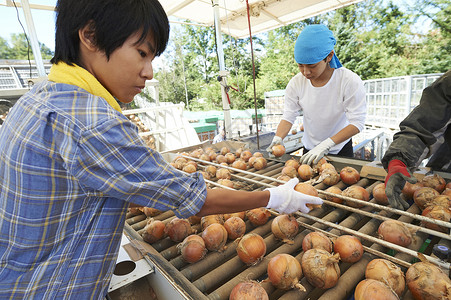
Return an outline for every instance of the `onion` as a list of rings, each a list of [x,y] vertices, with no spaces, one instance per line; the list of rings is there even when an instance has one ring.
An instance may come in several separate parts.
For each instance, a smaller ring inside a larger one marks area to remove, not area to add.
[[[127,210],[127,214],[129,214],[133,216],[140,215],[143,211],[142,212],[143,207],[139,206],[141,207],[129,207]]]
[[[337,238],[334,242],[334,252],[340,254],[340,259],[344,262],[350,263],[354,263],[360,260],[364,252],[363,247],[359,239],[353,236],[349,235],[342,235]]]
[[[313,176],[313,170],[311,166],[306,164],[301,164],[303,165],[300,165],[297,171],[300,178],[305,181],[308,180],[310,180]]]
[[[257,158],[258,157],[251,156],[253,157],[249,158],[248,163],[249,167],[252,168]]]
[[[293,178],[297,177],[297,173],[296,169],[292,166],[285,166],[284,168],[283,166],[282,172],[281,170],[282,175],[286,175],[292,178]]]
[[[324,234],[320,232],[309,232],[304,238],[302,242],[302,248],[304,252],[305,252],[311,249],[321,249],[326,251],[330,253],[332,253],[333,246],[331,240]]]
[[[389,203],[385,191],[385,184],[383,183],[379,183],[374,187],[372,192],[373,194],[373,196],[377,203],[382,205],[386,205]]]
[[[160,214],[161,212],[162,211],[154,208],[148,207],[140,207],[139,209],[148,217],[152,217]]]
[[[451,197],[451,188],[446,188],[442,193],[442,195],[445,195]]]
[[[186,158],[182,157],[179,157],[174,160],[175,167],[180,170],[182,170],[185,165],[187,164],[188,160]]]
[[[320,173],[321,166],[326,163],[328,162],[326,160],[323,156],[323,159],[322,157],[314,167],[313,165],[313,169],[314,173]]]
[[[428,204],[432,202],[433,198],[434,198],[439,195],[438,191],[430,187],[423,187],[417,190],[416,190],[413,197],[416,204],[421,210],[425,210],[424,209]]]
[[[406,273],[406,280],[408,288],[416,300],[417,299],[423,300],[436,299],[449,299],[451,294],[451,281],[447,275],[438,267],[431,263],[427,262],[419,262],[411,265]]]
[[[365,279],[360,282],[356,287],[354,294],[355,300],[369,300],[367,299],[376,300],[399,300],[399,298],[393,290],[384,283],[380,281],[372,279]]]
[[[225,250],[225,245],[227,241],[228,237],[227,231],[223,225],[217,223],[213,223],[204,229],[202,233],[202,239],[204,240],[206,248],[210,251],[217,251],[221,252]]]
[[[252,153],[248,150],[246,150],[240,153],[242,154],[239,156],[243,161],[248,162],[251,157],[252,157]]]
[[[190,156],[194,158],[199,158],[201,154],[205,153],[203,151],[203,149],[197,149],[192,151],[189,153],[189,157]]]
[[[242,218],[234,216],[234,217],[229,218],[224,222],[224,226],[227,232],[228,236],[229,239],[234,240],[241,237],[245,234],[246,230],[246,225]]]
[[[396,265],[392,262],[388,260],[384,259],[374,259],[368,263],[365,271],[365,275],[366,279],[373,279],[382,282],[391,288],[397,295],[401,297],[405,289],[405,280],[403,271]]]
[[[186,262],[190,263],[194,263],[200,260],[204,257],[207,252],[204,241],[200,236],[196,235],[190,235],[184,239],[182,243],[180,243],[177,247],[183,258]]]
[[[254,265],[261,261],[266,253],[266,245],[263,239],[260,235],[254,233],[250,233],[243,236],[240,240],[237,246],[236,250],[239,257],[242,262],[249,266]]]
[[[246,212],[246,216],[251,223],[255,226],[260,226],[266,224],[271,214],[266,208],[263,207],[250,210]]]
[[[440,193],[444,190],[446,186],[446,182],[445,181],[441,176],[437,174],[432,174],[434,175],[428,175],[422,178],[421,183],[426,187],[430,187],[434,189]]]
[[[275,237],[279,239],[288,244],[293,244],[293,239],[297,234],[299,229],[299,225],[295,217],[288,215],[280,215],[275,218],[271,224],[271,230]]]
[[[234,168],[244,170],[248,169],[247,168],[247,167],[246,163],[242,160],[235,160],[232,164],[231,166]]]
[[[334,185],[338,183],[340,179],[340,175],[338,173],[335,169],[328,168],[323,170],[321,174],[322,182],[327,185],[330,186]],[[326,165],[325,163],[323,166]]]
[[[279,175],[277,178],[278,180],[287,181],[291,180],[292,178],[286,175]]]
[[[228,300],[269,300],[268,294],[262,286],[258,283],[254,281],[246,281],[237,284],[232,290]]]
[[[367,201],[369,201],[369,194],[367,190],[361,186],[353,185],[345,189],[342,193],[342,195],[360,200]],[[352,207],[359,208],[364,207],[364,205],[349,201],[345,201],[347,205]]]
[[[232,153],[229,153],[225,154],[226,161],[228,164],[232,164],[236,159],[236,156]]]
[[[299,161],[293,158],[291,159],[290,159],[285,162],[285,166],[291,166],[295,168],[296,170],[297,171],[300,165]]]
[[[202,218],[195,215],[194,215],[190,217],[189,216],[188,221],[189,221],[191,225],[200,224],[201,219]]]
[[[280,144],[276,145],[275,144],[272,148],[272,152],[275,157],[281,157],[284,153],[285,155],[286,150],[284,146]]]
[[[339,257],[338,253],[333,255],[326,251],[321,249],[311,249],[306,251],[302,257],[301,264],[304,275],[307,279],[309,283],[318,288],[327,289],[335,286],[337,283],[340,276],[340,270],[338,265]]]
[[[451,189],[451,182],[448,182],[445,187],[446,188],[447,188]]]
[[[147,242],[148,243],[153,243],[163,238],[165,233],[165,225],[162,221],[151,219],[150,218],[147,222],[146,226],[144,227],[144,231],[142,234],[143,240]]]
[[[210,174],[204,171],[200,171],[200,172],[205,180],[210,180],[211,178],[211,176],[209,175]]]
[[[229,187],[230,188],[234,188],[234,182],[229,179],[220,179],[216,182],[219,184],[223,186]]]
[[[340,171],[340,173],[341,181],[348,185],[352,185],[356,183],[360,180],[360,175],[358,171],[355,168],[349,166],[345,167]]]
[[[263,154],[260,152],[256,152],[252,155],[255,157],[263,157]]]
[[[189,222],[187,219],[180,219],[176,217],[175,218],[170,221],[170,222],[166,224],[165,231],[165,232],[173,242],[180,242],[182,241],[188,236],[193,233],[193,231]]]
[[[210,156],[210,161],[214,161],[216,160],[218,155],[217,153],[213,151],[210,151],[206,153]]]
[[[219,179],[230,179],[231,177],[231,172],[227,169],[223,168],[219,168],[221,169],[218,169],[216,173],[216,177]]]
[[[206,153],[204,153],[200,155],[199,159],[205,161],[209,161],[207,162],[211,161],[210,155]]]
[[[342,195],[342,190],[339,188],[335,186],[332,186],[328,188],[324,191],[335,194]],[[326,200],[332,201],[336,203],[341,204],[343,201],[344,200],[340,198],[327,195],[325,196]]]
[[[402,188],[402,193],[407,199],[408,200],[413,199],[413,196],[416,190],[421,189],[419,188],[423,187],[422,183],[418,182],[414,184],[407,182],[406,182],[403,189]]]
[[[205,172],[209,174],[211,176],[209,177],[214,177],[216,176],[217,168],[214,166],[210,165],[205,168]]]
[[[410,245],[413,239],[412,231],[403,223],[399,221],[395,220],[386,220],[380,224],[378,230],[379,238],[384,240],[401,246],[406,247]]]
[[[254,163],[253,162],[253,166],[256,170],[260,170],[266,167],[267,165],[267,160],[263,157],[257,157]]]
[[[204,230],[210,225],[216,223],[223,225],[224,223],[224,216],[220,214],[215,214],[217,215],[208,215],[201,218],[201,226],[202,230]]]
[[[227,220],[232,217],[238,217],[242,219],[243,221],[245,220],[246,212],[244,211],[240,212],[225,214],[223,216],[224,220]]]
[[[197,171],[197,169],[195,165],[190,163],[186,163],[182,169],[182,171],[186,172],[187,173],[193,173]]]
[[[268,278],[273,285],[277,288],[283,290],[288,290],[293,288],[297,288],[302,291],[306,291],[304,287],[299,283],[299,279],[301,278],[302,274],[302,269],[300,263],[292,256],[288,254],[278,254],[272,258],[268,264],[267,269]]]
[[[216,156],[216,162],[219,164],[223,163],[227,163],[227,160],[225,156],[221,154],[220,154]]]
[[[225,155],[230,152],[230,149],[229,148],[224,146],[224,147],[221,148],[220,153],[221,155]]]
[[[451,216],[451,211],[448,207],[438,206],[428,206],[423,210],[422,215],[423,216],[447,222],[450,222]],[[450,231],[447,227],[438,225],[430,222],[425,221],[421,221],[422,225],[427,228],[438,231],[446,233]]]
[[[242,147],[241,147],[237,149],[236,148],[235,155],[238,159],[239,158],[241,157],[241,153],[244,151]]]
[[[336,171],[335,167],[330,163],[325,163],[321,165],[319,170],[320,172],[321,173],[327,169],[331,169]]]
[[[427,205],[430,206],[441,206],[445,208],[451,208],[451,195],[448,196],[448,195],[441,194],[433,198],[431,202]]]
[[[305,183],[298,183],[294,188],[295,190],[304,194],[305,194],[318,197],[318,192],[311,184]],[[321,206],[322,205],[307,204],[306,205],[309,209],[320,208]]]

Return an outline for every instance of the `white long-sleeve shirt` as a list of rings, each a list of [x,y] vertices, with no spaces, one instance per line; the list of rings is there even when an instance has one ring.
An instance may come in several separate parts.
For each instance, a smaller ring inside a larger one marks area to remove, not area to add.
[[[303,112],[304,135],[302,141],[305,148],[310,150],[326,139],[333,136],[349,124],[356,126],[361,132],[364,127],[366,112],[365,92],[363,82],[357,74],[343,67],[335,69],[329,81],[323,87],[314,87],[308,79],[301,72],[293,77],[288,84],[285,93],[285,101],[283,119],[293,124],[301,109]],[[350,139],[336,145],[330,149],[329,153],[333,154],[337,154]]]

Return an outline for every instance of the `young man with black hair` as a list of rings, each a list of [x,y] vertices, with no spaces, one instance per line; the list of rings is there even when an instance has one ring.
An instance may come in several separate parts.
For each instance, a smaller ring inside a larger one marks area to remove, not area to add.
[[[57,5],[55,53],[48,79],[37,84],[16,103],[0,130],[0,298],[17,299],[102,299],[106,295],[117,257],[127,208],[132,204],[151,207],[161,210],[173,210],[177,217],[185,218],[190,216],[242,211],[253,208],[266,206],[282,213],[291,213],[298,210],[308,212],[307,203],[322,204],[321,199],[294,191],[295,179],[281,186],[254,192],[208,189],[200,173],[187,175],[177,170],[165,161],[160,154],[147,147],[138,134],[137,127],[122,114],[118,102],[129,103],[153,76],[152,60],[164,51],[169,37],[169,22],[158,0],[59,0]]]

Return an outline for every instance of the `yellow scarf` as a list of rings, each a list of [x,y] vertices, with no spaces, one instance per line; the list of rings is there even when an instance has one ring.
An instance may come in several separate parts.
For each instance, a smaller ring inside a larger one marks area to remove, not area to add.
[[[122,112],[119,105],[115,99],[102,85],[92,74],[83,68],[76,65],[72,66],[67,65],[66,63],[60,62],[60,63],[52,65],[48,77],[49,80],[58,83],[63,83],[77,86],[83,89],[96,96],[98,96],[106,100],[113,108],[119,112]]]

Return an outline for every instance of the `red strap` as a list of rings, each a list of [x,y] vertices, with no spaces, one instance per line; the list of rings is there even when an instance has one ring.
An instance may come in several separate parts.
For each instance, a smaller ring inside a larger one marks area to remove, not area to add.
[[[408,177],[410,177],[410,175],[405,164],[401,161],[397,159],[396,159],[389,161],[388,169],[388,173],[385,180],[385,186],[392,175],[396,173],[400,173]]]

